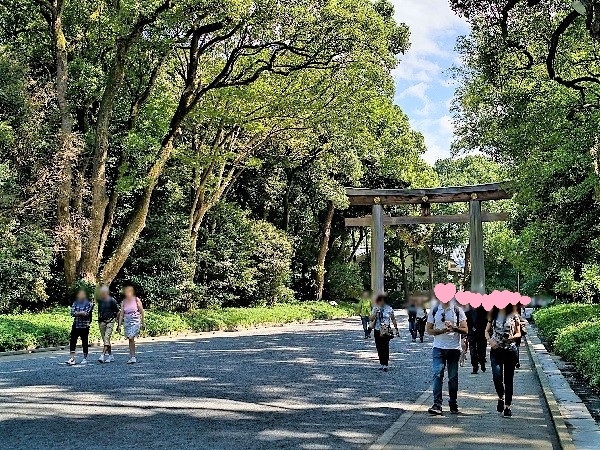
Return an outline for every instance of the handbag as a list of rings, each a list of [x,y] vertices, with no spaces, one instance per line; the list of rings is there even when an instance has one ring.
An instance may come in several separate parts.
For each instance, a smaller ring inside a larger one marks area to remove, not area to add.
[[[394,338],[394,334],[390,325],[382,324],[381,323],[380,330],[380,336],[385,338],[392,339]]]

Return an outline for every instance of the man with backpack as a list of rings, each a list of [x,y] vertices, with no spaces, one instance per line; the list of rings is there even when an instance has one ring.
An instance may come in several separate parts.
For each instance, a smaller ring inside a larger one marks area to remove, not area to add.
[[[458,386],[458,372],[461,349],[461,337],[469,332],[465,313],[452,299],[445,302],[440,301],[436,306],[432,307],[427,320],[427,334],[434,336],[432,355],[433,365],[433,387],[434,405],[427,411],[432,415],[442,415],[442,392],[444,372],[447,367],[448,373],[449,407],[452,414],[459,414],[457,402]]]

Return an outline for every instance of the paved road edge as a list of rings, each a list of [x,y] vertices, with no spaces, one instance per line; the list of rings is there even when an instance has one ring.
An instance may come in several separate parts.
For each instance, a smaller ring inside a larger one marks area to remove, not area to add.
[[[148,342],[165,342],[185,338],[204,338],[213,335],[233,335],[236,333],[241,333],[247,331],[260,329],[283,328],[303,324],[317,324],[322,322],[326,322],[353,319],[353,316],[328,319],[321,319],[305,320],[282,323],[266,323],[254,326],[246,327],[240,327],[239,329],[227,330],[223,329],[198,332],[187,331],[179,332],[174,332],[167,335],[151,336],[137,338],[136,341],[141,343]],[[25,349],[12,351],[0,352],[0,358],[4,357],[62,351],[68,348],[69,344],[51,347],[44,347],[32,349]],[[123,345],[128,343],[127,339],[122,338],[112,340],[112,345]],[[89,343],[89,348],[102,348],[102,344],[100,340],[96,340]]]
[[[383,450],[386,446],[416,412],[424,407],[427,403],[432,394],[428,391],[424,391],[415,402],[410,410],[406,411],[373,443],[369,446],[369,450]]]

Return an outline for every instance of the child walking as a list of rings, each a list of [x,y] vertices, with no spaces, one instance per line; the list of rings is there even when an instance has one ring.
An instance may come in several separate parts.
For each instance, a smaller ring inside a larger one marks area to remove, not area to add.
[[[103,341],[103,351],[99,358],[99,362],[104,363],[109,363],[114,361],[114,358],[112,354],[111,337],[113,332],[114,324],[119,312],[119,307],[117,302],[110,294],[108,286],[102,286],[100,289],[98,301],[98,321],[100,333]]]
[[[93,304],[88,300],[86,290],[79,290],[77,293],[76,299],[71,308],[71,316],[74,318],[70,337],[70,357],[66,364],[71,365],[75,365],[75,355],[77,340],[81,338],[83,353],[83,360],[79,363],[83,365],[87,364],[89,332],[93,307]]]
[[[119,316],[117,332],[120,332],[122,324],[124,323],[125,335],[129,341],[129,345],[130,359],[126,362],[129,364],[133,364],[137,362],[136,355],[136,349],[135,340],[144,324],[144,309],[141,301],[136,295],[135,287],[131,285],[126,285],[123,290],[124,295]]]

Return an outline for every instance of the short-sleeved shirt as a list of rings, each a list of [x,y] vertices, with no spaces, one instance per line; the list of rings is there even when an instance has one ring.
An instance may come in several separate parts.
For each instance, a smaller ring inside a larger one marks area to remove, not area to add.
[[[362,298],[359,302],[358,304],[357,311],[361,316],[369,316],[371,313],[371,309],[372,309],[371,305],[371,301],[368,299]]]
[[[453,301],[452,301],[445,305],[440,302],[436,309],[434,306],[429,313],[427,323],[434,324],[434,329],[441,329],[445,328],[444,321],[450,321],[454,324],[459,324],[464,321],[466,321],[466,316],[462,308],[455,305]],[[441,349],[454,349],[461,350],[461,334],[457,332],[451,332],[433,336],[434,340],[433,347]],[[458,311],[458,322],[457,320],[455,311]],[[433,315],[435,310],[435,318]]]
[[[71,308],[71,314],[74,318],[73,326],[78,329],[85,328],[89,328],[90,326],[93,307],[93,304],[87,300],[83,301],[84,302],[78,301],[74,302]],[[74,315],[78,312],[84,312],[88,315],[84,317]]]
[[[379,331],[382,324],[391,325],[392,321],[395,317],[394,311],[392,307],[386,304],[383,308],[374,307],[371,314],[375,314],[375,325],[374,329]]]
[[[516,331],[516,325],[521,321],[518,315],[513,313],[505,317],[506,318],[499,317],[491,321],[492,328],[489,336],[496,341],[500,348],[509,349],[516,349],[516,342],[507,340],[514,335]]]

